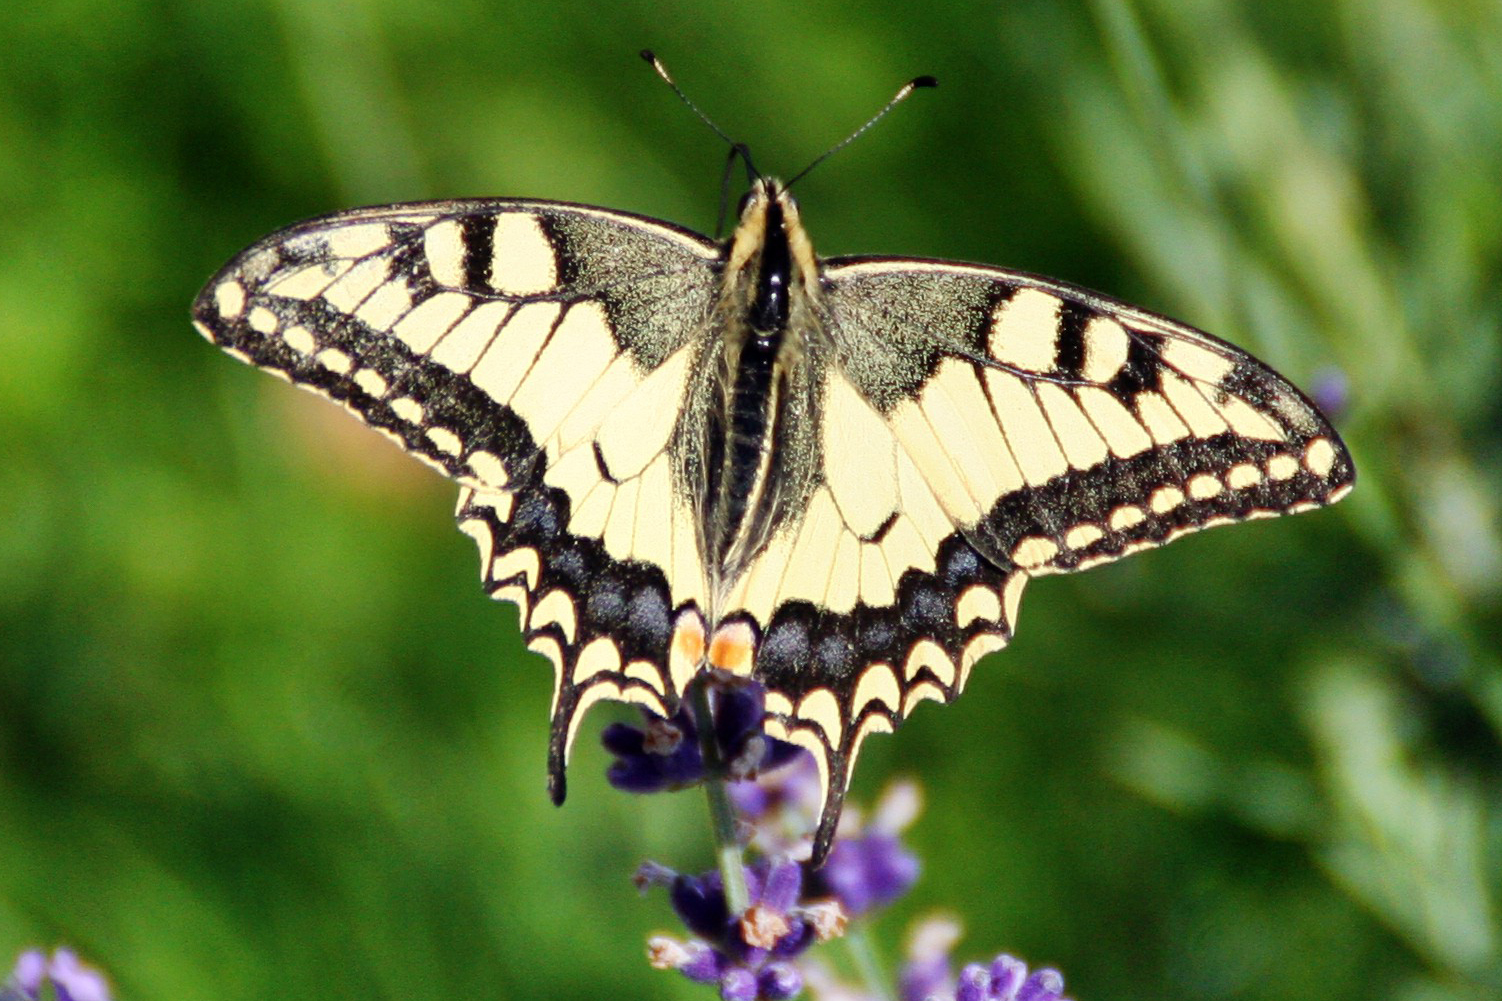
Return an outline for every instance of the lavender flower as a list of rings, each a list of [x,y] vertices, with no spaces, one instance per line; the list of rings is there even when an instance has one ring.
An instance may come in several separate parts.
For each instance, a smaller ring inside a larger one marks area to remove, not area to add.
[[[1025,963],[1009,955],[999,955],[989,964],[968,963],[955,977],[949,955],[961,932],[958,922],[948,917],[935,917],[918,924],[909,938],[908,960],[899,977],[902,1001],[1063,1001],[1063,977],[1054,969],[1044,968],[1030,973]]]
[[[0,1001],[36,1001],[51,994],[58,1001],[111,1001],[107,982],[101,973],[81,963],[74,952],[65,948],[57,948],[49,959],[41,949],[29,950],[21,954],[8,982],[0,988]]]
[[[955,985],[950,954],[962,935],[962,927],[957,920],[946,915],[936,915],[918,923],[910,933],[907,951],[908,960],[899,974],[899,991],[902,1001],[926,1001],[930,998],[953,996]]]
[[[990,964],[968,963],[956,977],[949,954],[962,933],[959,923],[949,916],[935,916],[918,923],[909,937],[908,961],[900,972],[898,997],[903,1001],[1062,1001],[1063,979],[1057,971],[1045,968],[1030,973],[1026,964],[1006,954],[999,956]],[[880,1001],[885,992],[851,985],[815,959],[804,962],[805,983],[817,1001]]]
[[[742,867],[747,904],[742,913],[731,912],[720,870],[692,877],[651,862],[640,867],[634,879],[640,889],[667,888],[673,908],[690,936],[656,935],[648,941],[648,959],[654,968],[676,970],[692,981],[715,986],[722,1001],[788,1001],[808,989],[822,1001],[875,1001],[885,993],[845,983],[827,967],[805,955],[812,945],[843,934],[849,919],[869,916],[905,894],[916,883],[920,863],[900,838],[921,811],[921,796],[914,782],[892,783],[864,822],[857,807],[848,807],[824,868],[810,870],[811,832],[821,807],[822,791],[816,762],[806,751],[763,734],[764,691],[755,681],[712,673],[698,683],[709,684],[714,757],[720,764],[714,775],[706,765],[690,696],[670,720],[648,714],[642,728],[619,724],[606,729],[603,743],[616,757],[607,774],[613,786],[637,793],[684,788],[714,777],[733,780],[724,787],[737,818],[738,840],[761,852],[762,858]],[[953,918],[926,921],[914,935],[899,980],[901,1001],[1062,1001],[1063,978],[1051,968],[1032,972],[1020,961],[1003,954],[988,965],[971,963],[955,974],[950,954],[961,933]]]
[[[817,821],[822,804],[822,791],[817,764],[809,752],[799,749],[793,760],[785,767],[775,770],[768,769],[755,779],[730,783],[727,791],[738,816],[743,823],[745,843],[765,856],[806,860],[811,856],[812,844],[809,834]]]
[[[698,876],[679,875],[652,863],[639,870],[637,880],[639,886],[667,885],[675,912],[696,938],[684,941],[668,936],[655,936],[649,943],[649,960],[655,968],[675,969],[696,982],[718,985],[723,1001],[785,1001],[803,991],[803,976],[793,960],[813,944],[838,934],[844,927],[837,905],[826,903],[802,904],[803,874],[800,864],[791,861],[771,862],[763,860],[744,868],[750,904],[743,914],[730,913],[718,871]]]
[[[836,897],[851,917],[858,917],[878,907],[886,906],[907,892],[916,882],[919,872],[918,859],[899,841],[899,836],[913,821],[921,810],[921,796],[915,782],[894,782],[884,793],[868,823],[860,825],[858,811],[850,810],[841,829],[859,828],[859,834],[847,834],[836,841],[823,868],[814,874],[815,892]]]
[[[607,770],[607,779],[615,788],[636,793],[672,791],[693,786],[708,778],[690,698],[685,698],[669,720],[643,709],[645,721],[641,728],[621,723],[609,725],[602,734],[603,746],[618,758]],[[788,763],[803,751],[794,745],[764,735],[765,690],[756,682],[719,672],[704,674],[696,684],[709,684],[715,747],[727,778],[744,779]]]

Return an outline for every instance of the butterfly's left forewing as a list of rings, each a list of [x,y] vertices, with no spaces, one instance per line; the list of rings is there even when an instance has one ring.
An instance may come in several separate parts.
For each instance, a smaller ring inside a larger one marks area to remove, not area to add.
[[[557,671],[549,768],[555,798],[562,798],[565,759],[583,709],[601,697],[639,702],[667,715],[675,704],[687,671],[669,657],[673,609],[690,600],[702,606],[704,573],[690,503],[674,489],[669,450],[689,371],[714,300],[716,248],[705,239],[655,220],[561,203],[492,200],[399,205],[339,214],[288,228],[247,249],[211,280],[194,307],[199,331],[233,355],[336,401],[410,452],[462,483],[458,524],[479,543],[486,589],[519,605],[529,647],[548,656]]]

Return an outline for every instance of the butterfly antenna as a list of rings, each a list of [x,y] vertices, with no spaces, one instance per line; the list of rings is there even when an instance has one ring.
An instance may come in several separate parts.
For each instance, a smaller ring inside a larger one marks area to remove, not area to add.
[[[721,196],[715,232],[716,240],[723,236],[729,209],[731,190],[731,177],[737,157],[745,162],[749,174],[756,177],[750,163],[749,153],[744,144],[732,144],[722,173]]]
[[[750,174],[754,177],[761,176],[753,166],[746,144],[736,142],[688,97],[676,83],[664,65],[651,50],[643,49],[640,54],[683,103],[721,139],[731,147],[730,160],[732,164],[737,155],[744,161]]]
[[[937,87],[936,77],[924,75],[916,78],[901,87],[885,106],[871,118],[842,141],[827,150],[782,186],[787,189],[831,156],[845,148],[869,130],[898,105],[907,99],[916,89]]]

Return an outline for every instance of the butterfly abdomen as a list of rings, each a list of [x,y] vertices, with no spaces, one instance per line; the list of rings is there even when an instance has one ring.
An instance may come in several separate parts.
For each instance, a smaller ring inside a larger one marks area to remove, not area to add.
[[[773,398],[773,374],[781,339],[781,330],[768,333],[754,332],[742,350],[731,390],[722,476],[723,544],[727,545],[738,533],[763,469],[765,454],[770,445],[768,432],[772,422],[770,412],[775,404]]]
[[[735,237],[725,249],[725,281],[720,311],[722,328],[719,405],[724,409],[709,425],[719,439],[708,443],[708,453],[716,459],[716,469],[711,473],[712,495],[706,514],[708,553],[722,581],[733,580],[743,562],[760,548],[777,516],[775,508],[783,494],[778,481],[786,475],[776,453],[780,430],[785,423],[789,367],[797,365],[800,351],[790,327],[797,275],[788,230],[796,225],[769,187],[748,202]]]

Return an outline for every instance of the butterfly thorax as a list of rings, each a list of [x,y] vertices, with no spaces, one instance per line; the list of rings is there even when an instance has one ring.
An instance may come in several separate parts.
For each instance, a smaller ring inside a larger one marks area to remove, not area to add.
[[[773,530],[804,504],[817,466],[804,438],[817,395],[808,360],[809,346],[823,343],[817,263],[791,197],[775,182],[758,180],[746,197],[737,228],[725,245],[723,290],[715,311],[716,338],[709,343],[714,362],[699,369],[712,388],[707,395],[708,419],[702,423],[707,486],[700,512],[704,546],[718,591],[730,585],[765,546]]]

